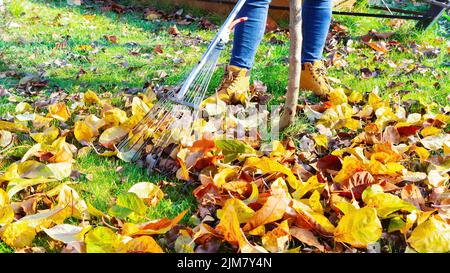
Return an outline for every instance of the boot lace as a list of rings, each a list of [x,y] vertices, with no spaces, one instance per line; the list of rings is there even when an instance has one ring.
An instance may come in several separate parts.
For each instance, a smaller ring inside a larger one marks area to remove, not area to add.
[[[330,83],[327,76],[327,71],[325,67],[321,62],[319,65],[317,65],[313,66],[313,74],[317,74],[319,77],[317,78],[322,78],[325,83],[329,86],[330,86]]]
[[[234,90],[236,87],[236,83],[239,82],[239,81],[241,77],[241,73],[231,72],[233,71],[227,71],[225,76],[224,76],[220,85],[220,90]]]

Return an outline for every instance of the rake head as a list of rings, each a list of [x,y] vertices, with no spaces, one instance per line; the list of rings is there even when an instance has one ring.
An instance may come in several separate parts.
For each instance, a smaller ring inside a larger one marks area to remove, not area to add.
[[[229,38],[229,34],[236,24],[247,20],[249,18],[241,18],[235,21],[234,18],[245,3],[245,0],[239,0],[235,7],[214,39],[209,46],[201,59],[180,86],[176,88],[158,101],[148,113],[144,117],[115,148],[118,150],[118,157],[125,161],[130,162],[140,159],[145,149],[150,167],[156,169],[160,160],[164,153],[164,148],[171,144],[191,138],[193,128],[192,124],[199,116],[200,110],[200,106],[204,99],[210,82],[216,67],[220,54]]]

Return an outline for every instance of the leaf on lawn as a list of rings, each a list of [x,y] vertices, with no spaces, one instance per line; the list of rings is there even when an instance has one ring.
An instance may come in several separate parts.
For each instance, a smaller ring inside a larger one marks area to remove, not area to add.
[[[48,116],[53,118],[64,122],[68,120],[70,118],[71,114],[69,109],[68,108],[65,103],[61,102],[59,103],[53,104],[48,107],[48,112],[49,110]]]
[[[99,131],[98,130],[105,125],[105,122],[101,119],[97,118],[95,115],[91,115],[86,118],[86,119],[82,121],[78,121],[75,123],[74,132],[75,137],[81,144],[86,145],[92,142],[95,137],[99,135]]]
[[[95,228],[87,233],[85,238],[86,248],[87,253],[121,253],[125,252],[125,245],[121,241],[118,235],[110,229],[106,227],[99,226]]]
[[[85,104],[89,105],[90,104],[101,104],[101,100],[100,99],[94,91],[88,90],[88,91],[84,93],[84,100]]]
[[[56,140],[59,135],[59,130],[55,126],[51,126],[51,127],[45,129],[40,133],[31,133],[30,135],[37,143],[46,144],[50,144],[55,140]]]
[[[12,133],[8,131],[4,130],[0,130],[0,147],[6,147],[10,145],[12,143],[13,137]]]
[[[14,218],[14,212],[13,208],[9,205],[3,205],[5,206],[0,206],[0,227],[10,223],[13,222]]]
[[[127,135],[128,132],[124,129],[120,127],[112,127],[107,129],[100,135],[99,139],[99,143],[103,146],[110,149],[113,149],[116,144]]]
[[[70,224],[60,224],[48,229],[43,227],[43,231],[50,237],[55,240],[60,241],[66,244],[84,241],[84,236],[91,228],[91,226],[84,226],[86,227],[72,225]]]
[[[117,198],[116,205],[109,209],[109,214],[117,217],[121,219],[124,219],[128,217],[133,213],[135,213],[138,215],[144,215],[147,209],[147,208],[143,200],[138,197],[136,193],[130,192],[120,194]]]
[[[335,239],[336,241],[346,243],[358,248],[367,248],[368,244],[374,243],[380,239],[382,232],[382,228],[381,223],[377,216],[377,212],[374,208],[364,207],[364,208],[352,210],[347,214],[342,217],[338,224],[334,233]]]
[[[35,227],[30,226],[27,222],[23,221],[18,222],[10,223],[5,226],[3,231],[1,234],[1,238],[5,243],[11,247],[16,249],[20,249],[31,245],[36,235]]]
[[[52,182],[57,181],[54,179],[48,179],[38,178],[32,179],[20,178],[17,178],[13,179],[8,183],[7,190],[9,198],[12,198],[14,195],[22,190],[35,185]]]
[[[164,194],[160,188],[155,184],[147,182],[141,182],[133,185],[128,191],[129,192],[134,193],[140,198],[149,206],[153,207],[157,205],[164,197]]]
[[[164,253],[163,249],[159,246],[157,242],[150,236],[141,236],[131,240],[126,243],[126,251],[129,253]]]
[[[185,210],[173,219],[171,220],[167,218],[160,219],[136,225],[131,223],[125,223],[122,231],[124,235],[132,236],[134,237],[140,235],[148,235],[163,234],[171,229],[180,221],[181,221],[184,216],[189,210]]]
[[[0,121],[0,130],[3,130],[11,132],[29,132],[29,131],[28,127],[22,124],[18,123],[9,122],[1,120]]]

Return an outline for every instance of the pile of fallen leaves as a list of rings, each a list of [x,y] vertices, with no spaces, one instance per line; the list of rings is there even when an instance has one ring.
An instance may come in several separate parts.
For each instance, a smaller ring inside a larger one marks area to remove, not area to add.
[[[219,251],[248,252],[301,252],[387,251],[450,252],[450,194],[449,185],[450,157],[449,109],[433,105],[424,106],[417,102],[395,102],[382,99],[375,90],[364,96],[359,93],[336,89],[325,103],[304,106],[300,112],[315,124],[316,132],[309,134],[300,132],[291,139],[272,142],[269,149],[257,142],[248,143],[240,140],[209,137],[212,131],[205,130],[204,137],[187,147],[177,145],[168,157],[176,162],[178,178],[197,185],[193,193],[198,201],[198,209],[186,225],[178,224],[188,211],[172,219],[149,219],[144,215],[149,207],[156,206],[165,195],[159,185],[139,181],[125,193],[118,195],[115,204],[105,214],[83,200],[71,186],[77,180],[73,162],[91,150],[103,156],[115,156],[117,152],[114,147],[153,106],[157,97],[150,87],[135,95],[122,94],[125,105],[123,109],[113,106],[111,94],[106,93],[100,97],[92,91],[66,96],[62,100],[39,102],[40,107],[23,102],[17,104],[13,115],[7,120],[0,121],[0,152],[4,170],[0,174],[0,239],[18,251],[37,251],[30,247],[37,234],[58,242],[62,252],[215,252]],[[208,120],[200,120],[197,126],[213,128]],[[226,125],[235,124],[240,121],[236,119]]]
[[[182,167],[177,177],[202,182],[193,192],[200,204],[196,216],[199,224],[189,232],[190,252],[199,249],[217,250],[224,240],[233,251],[249,252],[348,251],[387,251],[448,252],[450,248],[449,180],[450,160],[449,108],[442,109],[437,106],[422,107],[420,113],[408,113],[411,105],[394,103],[380,98],[376,90],[365,97],[355,92],[347,94],[341,89],[335,89],[327,103],[304,106],[303,113],[311,122],[315,122],[317,133],[312,134],[298,133],[299,147],[295,147],[294,141],[274,142],[271,150],[265,153],[238,140],[204,139],[177,154]]]

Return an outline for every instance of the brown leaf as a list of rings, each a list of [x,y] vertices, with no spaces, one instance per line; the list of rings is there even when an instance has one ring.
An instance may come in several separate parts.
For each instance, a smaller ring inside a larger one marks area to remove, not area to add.
[[[270,196],[265,203],[262,208],[257,211],[253,217],[249,219],[249,220],[243,228],[244,231],[249,231],[254,229],[262,225],[270,223],[278,220],[282,218],[290,202],[288,198],[281,196]]]
[[[113,35],[104,35],[104,38],[108,41],[112,43],[117,43],[117,36]]]
[[[159,44],[157,45],[156,46],[153,51],[158,54],[163,54],[164,52],[161,45]]]
[[[386,43],[382,42],[367,42],[363,41],[363,43],[367,45],[373,49],[379,52],[386,53],[388,52],[388,47],[387,49]]]
[[[401,192],[401,198],[406,201],[413,204],[415,206],[420,210],[421,209],[425,206],[425,200],[419,188],[413,184],[409,184],[404,187],[403,188]]]
[[[293,227],[290,228],[290,232],[293,237],[306,244],[317,248],[322,252],[324,252],[324,247],[318,240],[314,234],[310,231],[309,230],[293,226]]]
[[[376,181],[372,175],[369,172],[363,171],[356,173],[346,180],[341,184],[342,188],[347,192],[344,195],[351,197],[353,193],[353,196],[357,199],[361,199],[362,192],[369,186],[376,183]]]
[[[318,160],[317,163],[317,168],[321,171],[332,170],[337,171],[341,170],[342,166],[342,164],[340,158],[336,156],[332,155],[326,155]]]
[[[170,27],[168,31],[169,34],[172,35],[176,36],[180,34],[180,33],[177,27],[176,26],[175,24],[174,26]]]
[[[413,135],[415,135],[421,128],[421,127],[413,125],[409,125],[409,126],[398,127],[397,130],[401,137],[407,137]]]

